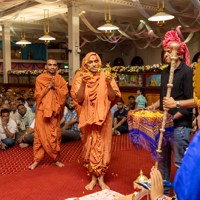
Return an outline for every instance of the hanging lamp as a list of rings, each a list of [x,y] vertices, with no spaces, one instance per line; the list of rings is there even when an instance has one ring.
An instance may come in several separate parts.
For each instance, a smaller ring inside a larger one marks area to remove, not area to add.
[[[162,7],[160,7],[160,0],[157,0],[157,13],[149,18],[148,19],[149,21],[153,21],[157,22],[158,27],[159,26],[163,26],[167,23],[164,21],[170,20],[174,18],[174,16],[169,14],[165,13],[164,4],[164,0],[162,0]]]
[[[21,39],[15,43],[18,45],[21,45],[22,48],[26,47],[26,45],[31,44],[31,42],[27,40],[26,39],[25,31],[24,30],[25,18],[23,17],[21,17],[21,27],[22,25]]]
[[[107,33],[111,32],[115,30],[117,30],[120,28],[116,26],[111,23],[111,16],[110,5],[110,1],[108,0],[108,3],[107,0],[104,1],[104,7],[105,5],[104,9],[105,23],[105,24],[97,28],[97,29],[101,31],[105,31]]]
[[[46,9],[44,11],[44,35],[38,39],[44,41],[47,46],[50,42],[50,41],[55,40],[57,39],[53,37],[49,34],[50,27],[49,29],[50,25],[49,27],[49,11],[50,10]]]

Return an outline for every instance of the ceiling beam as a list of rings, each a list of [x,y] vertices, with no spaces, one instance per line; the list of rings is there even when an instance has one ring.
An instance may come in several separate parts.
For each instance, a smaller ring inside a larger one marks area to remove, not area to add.
[[[0,12],[0,14],[1,18],[6,16],[9,15],[19,12],[20,12],[25,9],[40,4],[36,1],[35,1],[30,0],[26,1],[22,3],[17,5],[15,4],[13,4],[13,6],[7,9],[4,9],[6,10]]]

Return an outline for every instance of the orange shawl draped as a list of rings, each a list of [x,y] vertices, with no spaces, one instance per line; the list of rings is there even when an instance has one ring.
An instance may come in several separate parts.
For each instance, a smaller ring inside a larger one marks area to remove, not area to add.
[[[112,119],[110,110],[111,106],[115,104],[120,98],[121,94],[117,85],[114,79],[111,81],[111,85],[116,94],[116,98],[112,101],[108,98],[108,90],[105,78],[105,74],[102,70],[99,74],[93,76],[86,84],[84,100],[81,105],[78,102],[76,96],[81,84],[82,78],[81,73],[86,70],[86,63],[90,56],[95,54],[98,60],[100,60],[99,56],[95,53],[91,53],[87,54],[85,58],[83,59],[81,71],[77,72],[72,82],[71,95],[74,101],[79,119],[79,126],[81,130],[82,136],[82,140],[84,144],[83,151],[83,155],[85,166],[88,167],[89,171],[97,175],[98,176],[103,175],[108,167],[110,160],[111,149],[112,127]]]
[[[61,138],[60,125],[60,121],[63,115],[63,113],[66,97],[68,93],[68,89],[64,78],[58,74],[55,75],[55,89],[50,89],[48,93],[42,98],[44,92],[45,92],[47,85],[51,82],[52,76],[46,73],[39,75],[36,79],[36,86],[34,95],[36,100],[36,115],[34,133],[34,161],[40,161],[43,157],[46,151],[51,158],[56,159],[60,151],[60,142]]]

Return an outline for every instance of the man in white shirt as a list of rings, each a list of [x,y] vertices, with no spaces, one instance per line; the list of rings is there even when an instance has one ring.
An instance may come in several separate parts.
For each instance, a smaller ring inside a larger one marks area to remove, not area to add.
[[[10,110],[6,109],[2,109],[0,113],[1,117],[0,118],[0,149],[4,149],[4,150],[8,147],[12,147],[14,145],[15,141],[15,134],[17,131],[17,125],[15,121],[10,118]]]
[[[33,137],[34,139],[33,132],[34,132],[32,128],[30,128],[30,127],[32,123],[35,118],[35,114],[30,110],[27,109],[24,104],[19,104],[17,107],[19,113],[21,117],[18,125],[18,129],[19,131],[16,136],[16,140],[20,145],[21,148],[28,146],[28,144],[32,144],[33,142]]]

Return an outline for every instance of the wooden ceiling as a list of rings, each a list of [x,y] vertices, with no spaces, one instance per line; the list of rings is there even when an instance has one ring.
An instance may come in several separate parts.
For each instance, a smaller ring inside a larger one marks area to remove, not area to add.
[[[43,35],[43,29],[44,9],[49,9],[50,23],[50,34],[55,37],[57,42],[67,43],[68,36],[67,32],[68,16],[68,3],[75,2],[78,6],[79,12],[85,11],[84,16],[94,29],[104,24],[105,0],[31,0],[0,0],[0,23],[10,23],[11,27],[11,40],[16,41],[20,39],[22,28],[22,18],[25,18],[24,28],[27,39],[33,42],[38,42],[38,38]],[[175,19],[168,21],[164,27],[158,27],[155,22],[149,22],[148,18],[156,13],[158,0],[110,0],[110,4],[112,23],[118,26],[120,30],[129,35],[134,36],[134,31],[137,29],[142,19],[160,38],[167,31],[179,25],[182,25],[182,32],[188,32],[199,26],[198,21],[199,10],[198,7],[198,0],[178,0],[174,1],[170,0],[165,0],[165,12],[175,15]],[[91,31],[87,25],[80,19],[80,42],[84,36],[84,38],[94,39],[98,37],[98,34]],[[124,41],[130,40],[123,35]],[[160,0],[160,4],[162,4],[162,0]]]

